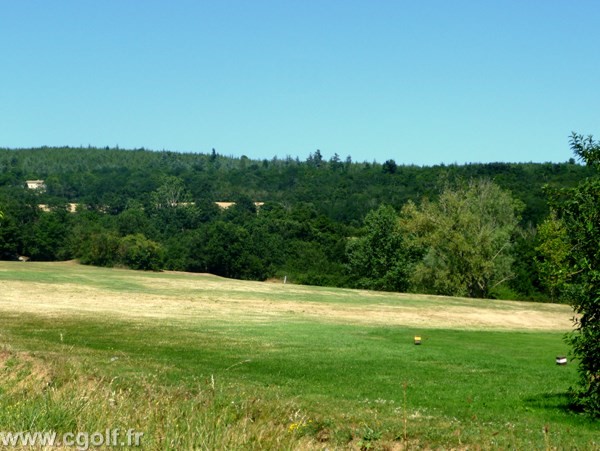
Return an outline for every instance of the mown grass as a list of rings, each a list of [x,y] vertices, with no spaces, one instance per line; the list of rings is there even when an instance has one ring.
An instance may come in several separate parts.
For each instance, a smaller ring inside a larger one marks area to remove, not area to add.
[[[66,283],[77,284],[120,293],[139,293],[179,297],[194,296],[199,294],[196,288],[187,284],[190,280],[210,284],[210,295],[215,298],[240,299],[246,300],[254,298],[262,300],[285,301],[299,301],[307,303],[341,304],[355,306],[398,305],[399,300],[405,306],[431,307],[436,308],[442,303],[447,306],[470,308],[483,305],[476,299],[428,295],[408,295],[395,293],[375,292],[327,287],[289,286],[285,289],[271,290],[260,289],[255,292],[247,287],[257,285],[253,282],[221,278],[215,275],[163,272],[134,272],[130,270],[115,268],[102,268],[75,264],[70,262],[52,263],[29,262],[26,268],[18,263],[0,262],[0,280],[57,284]],[[553,304],[493,300],[486,300],[484,306],[489,310],[512,311],[531,307],[538,311],[552,311],[565,306]],[[165,281],[165,285],[146,283],[149,281]],[[179,286],[178,281],[184,282]]]
[[[537,332],[427,329],[327,323],[293,317],[278,317],[268,322],[247,321],[242,317],[225,317],[211,321],[204,319],[155,321],[79,315],[34,315],[13,311],[0,316],[0,430],[103,431],[107,428],[136,429],[144,432],[144,448],[258,449],[331,448],[374,449],[470,448],[535,449],[598,449],[599,425],[569,410],[566,389],[576,381],[575,366],[555,366],[554,356],[568,352],[560,332]],[[119,283],[132,284],[131,277],[169,277],[164,275],[90,269],[73,266],[73,275],[64,267],[42,273],[47,283],[73,282],[73,278],[102,275],[106,290],[118,290]],[[12,276],[21,281],[31,276],[27,264],[13,274],[1,273],[1,283],[9,284]],[[412,344],[415,333],[423,337],[422,346]],[[324,290],[316,290],[319,298]]]

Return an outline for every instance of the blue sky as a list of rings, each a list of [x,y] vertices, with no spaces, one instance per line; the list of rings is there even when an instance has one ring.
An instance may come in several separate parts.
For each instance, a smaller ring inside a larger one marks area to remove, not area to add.
[[[567,139],[571,131],[600,136],[600,2],[556,0],[509,1],[297,0],[138,0],[0,1],[0,146],[10,148],[41,146],[112,146],[208,153],[214,147],[219,154],[259,159],[290,156],[304,159],[318,148],[327,159],[335,154],[361,161],[394,159],[398,164],[425,164],[506,161],[565,161],[571,157]]]

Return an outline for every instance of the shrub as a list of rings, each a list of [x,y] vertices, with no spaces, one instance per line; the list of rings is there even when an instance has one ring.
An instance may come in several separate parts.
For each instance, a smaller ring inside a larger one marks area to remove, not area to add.
[[[160,244],[148,239],[142,234],[135,234],[133,235],[128,235],[120,240],[118,250],[119,262],[132,269],[151,270],[161,270],[163,259],[163,251]]]

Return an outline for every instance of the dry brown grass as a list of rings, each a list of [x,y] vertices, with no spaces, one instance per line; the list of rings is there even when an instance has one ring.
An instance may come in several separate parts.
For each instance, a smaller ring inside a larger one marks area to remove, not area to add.
[[[43,314],[47,316],[67,314],[74,315],[103,315],[140,320],[167,319],[179,321],[193,321],[199,319],[222,320],[267,321],[279,318],[352,324],[395,325],[435,328],[568,331],[571,327],[572,309],[564,305],[521,302],[478,300],[419,295],[332,289],[301,286],[231,280],[212,276],[183,273],[146,273],[114,269],[110,274],[122,281],[140,289],[121,291],[93,284],[65,282],[39,282],[4,280],[0,282],[0,311]],[[86,276],[93,280],[95,268],[85,268]],[[60,267],[67,271],[77,266],[67,263]]]

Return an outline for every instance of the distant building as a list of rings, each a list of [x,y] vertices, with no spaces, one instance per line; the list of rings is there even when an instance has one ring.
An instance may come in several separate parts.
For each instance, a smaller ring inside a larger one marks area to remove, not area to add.
[[[70,213],[76,213],[77,209],[80,205],[77,203],[70,203],[66,204],[66,210]],[[38,207],[41,211],[46,212],[51,212],[53,208],[46,204],[38,204]]]
[[[28,189],[41,190],[45,190],[46,188],[46,184],[45,186],[44,180],[27,180],[26,183]]]
[[[227,209],[236,204],[234,203],[236,202],[216,202],[214,203],[222,209]],[[265,204],[263,203],[265,202],[253,202],[256,208],[258,209]]]
[[[236,202],[215,202],[215,204],[219,207],[223,209],[227,209],[236,204],[234,203]]]

